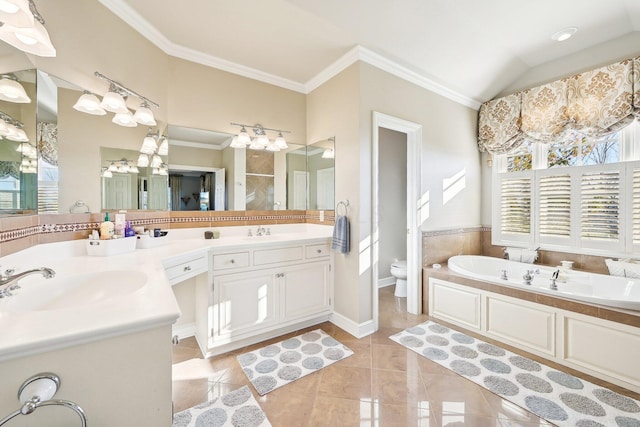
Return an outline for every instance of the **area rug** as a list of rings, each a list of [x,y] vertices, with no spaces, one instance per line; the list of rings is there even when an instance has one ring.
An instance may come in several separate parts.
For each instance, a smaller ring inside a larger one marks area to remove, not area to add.
[[[498,395],[528,410],[542,418],[558,426],[585,427],[640,427],[640,402],[584,380],[554,369],[542,364],[431,321],[405,330],[390,337],[394,341],[443,366],[463,376]]]
[[[221,427],[225,426],[242,427],[270,427],[271,425],[264,413],[253,396],[248,386],[244,386],[216,399],[200,404],[174,415],[172,427]]]
[[[238,355],[237,359],[248,378],[260,395],[267,393],[354,354],[351,350],[320,329],[278,342],[254,351]]]

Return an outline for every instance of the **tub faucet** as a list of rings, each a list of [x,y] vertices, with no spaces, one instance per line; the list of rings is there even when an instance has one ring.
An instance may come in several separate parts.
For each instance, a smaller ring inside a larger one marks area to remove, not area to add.
[[[44,267],[40,267],[42,268],[32,269],[14,275],[14,270],[7,270],[2,274],[0,274],[0,298],[11,296],[11,291],[21,288],[20,287],[17,282],[24,277],[34,274],[41,274],[44,278],[49,279],[55,277],[55,271],[50,268]]]
[[[509,254],[506,247],[504,247],[503,250],[503,259],[508,260],[509,260]]]

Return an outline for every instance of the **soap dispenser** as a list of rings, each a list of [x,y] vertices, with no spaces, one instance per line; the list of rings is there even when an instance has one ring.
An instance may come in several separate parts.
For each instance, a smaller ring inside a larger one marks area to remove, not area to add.
[[[109,214],[107,211],[105,214],[104,222],[100,224],[100,238],[101,240],[105,240],[112,239],[114,235],[115,230],[115,226],[113,222],[110,221]]]

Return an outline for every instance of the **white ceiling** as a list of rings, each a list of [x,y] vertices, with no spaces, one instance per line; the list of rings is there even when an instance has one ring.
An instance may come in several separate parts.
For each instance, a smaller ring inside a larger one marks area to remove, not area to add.
[[[171,0],[99,0],[109,9],[170,55],[177,56],[306,93],[355,59],[364,59],[417,81],[442,88],[470,105],[490,99],[536,67],[631,34],[640,34],[640,0],[630,0],[352,0],[193,0],[186,2]],[[575,36],[564,42],[551,41],[554,32],[569,26],[579,28]],[[621,54],[636,55],[640,49],[636,44],[632,51]]]

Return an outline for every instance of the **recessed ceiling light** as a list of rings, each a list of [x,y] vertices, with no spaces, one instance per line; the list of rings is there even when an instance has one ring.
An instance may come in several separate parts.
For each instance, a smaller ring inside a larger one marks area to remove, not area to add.
[[[578,31],[576,27],[569,27],[564,29],[563,29],[555,33],[551,36],[552,40],[559,41],[563,41],[568,39],[574,34]]]

